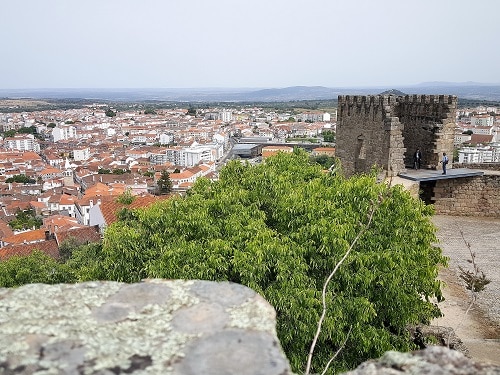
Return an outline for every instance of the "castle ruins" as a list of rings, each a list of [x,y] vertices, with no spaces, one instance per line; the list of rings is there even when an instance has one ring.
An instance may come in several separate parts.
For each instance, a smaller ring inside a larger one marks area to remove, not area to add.
[[[452,160],[455,119],[457,104],[457,97],[450,95],[407,95],[403,96],[387,95],[355,96],[338,96],[338,113],[336,154],[342,162],[344,173],[348,176],[358,173],[365,173],[370,171],[372,167],[376,166],[383,169],[387,176],[395,176],[413,165],[413,155],[417,148],[422,151],[422,169],[438,169],[441,153],[446,152]]]

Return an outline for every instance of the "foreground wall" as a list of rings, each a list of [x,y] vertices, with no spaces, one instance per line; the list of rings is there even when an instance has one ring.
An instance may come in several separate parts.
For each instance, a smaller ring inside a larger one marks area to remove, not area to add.
[[[132,284],[109,282],[97,282],[53,285],[33,284],[14,289],[0,289],[0,374],[7,374],[183,374],[187,375],[234,374],[249,375],[258,374],[285,375],[291,373],[288,362],[282,351],[275,333],[275,311],[261,296],[241,285],[225,282],[152,280],[147,282]]]

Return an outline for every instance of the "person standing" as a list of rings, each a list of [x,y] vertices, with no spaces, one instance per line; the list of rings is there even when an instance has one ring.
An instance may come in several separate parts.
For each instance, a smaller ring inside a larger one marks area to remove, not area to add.
[[[448,157],[445,152],[443,152],[442,163],[442,167],[443,173],[441,174],[445,175],[446,173],[446,167],[448,163],[449,160]]]
[[[421,163],[422,155],[419,149],[417,147],[417,150],[415,151],[413,159],[414,163],[414,169],[420,169]]]

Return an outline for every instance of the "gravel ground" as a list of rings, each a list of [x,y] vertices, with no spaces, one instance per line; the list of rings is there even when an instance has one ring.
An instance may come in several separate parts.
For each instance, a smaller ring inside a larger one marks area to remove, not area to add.
[[[465,285],[459,277],[459,266],[471,270],[472,268],[470,251],[465,242],[470,243],[471,250],[475,255],[475,260],[480,269],[491,282],[487,285],[485,290],[479,293],[477,303],[479,309],[493,322],[500,325],[500,219],[469,217],[462,217],[438,215],[432,219],[438,229],[437,235],[440,241],[439,245],[442,249],[444,254],[449,257],[449,271],[455,275],[462,285]]]
[[[438,277],[444,281],[443,293],[445,300],[438,305],[445,316],[433,320],[432,325],[451,327],[466,346],[472,359],[481,362],[488,362],[495,365],[500,365],[500,219],[486,219],[471,217],[436,216],[432,219],[438,229],[439,246],[443,249],[443,253],[449,258],[449,267],[441,270]],[[471,269],[471,253],[465,242],[469,242],[479,268],[492,282],[486,286],[485,291],[479,292],[476,304],[467,312],[471,300],[471,296],[459,274],[459,266],[466,269]]]

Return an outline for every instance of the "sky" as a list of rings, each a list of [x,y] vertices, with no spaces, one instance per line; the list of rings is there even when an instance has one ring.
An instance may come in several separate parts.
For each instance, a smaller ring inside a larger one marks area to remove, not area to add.
[[[500,0],[184,0],[3,0],[0,9],[0,89],[73,88],[278,88],[294,86],[355,87],[394,87],[434,81],[500,83]]]

